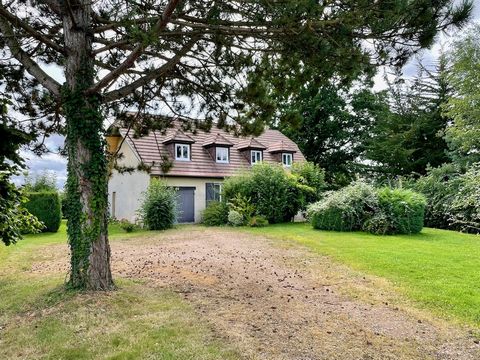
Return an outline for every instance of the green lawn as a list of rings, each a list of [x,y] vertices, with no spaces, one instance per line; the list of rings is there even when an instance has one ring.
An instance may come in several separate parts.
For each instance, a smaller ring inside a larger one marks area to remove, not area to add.
[[[0,246],[0,359],[20,358],[31,359],[139,359],[147,358],[164,359],[236,359],[238,355],[214,337],[210,328],[197,317],[193,309],[176,293],[137,281],[117,280],[118,291],[94,294],[65,291],[63,285],[66,273],[35,274],[28,271],[33,263],[51,257],[48,251],[49,246],[66,242],[65,224],[58,233],[33,235],[10,247]],[[127,234],[114,225],[111,229],[111,237],[113,241],[127,237],[152,234],[144,231]]]
[[[347,233],[314,230],[309,224],[299,223],[291,224],[273,225],[263,228],[249,228],[247,231],[281,240],[288,241],[303,245],[315,252],[326,255],[357,270],[388,279],[401,291],[420,305],[434,311],[438,315],[480,327],[480,236],[463,234],[457,232],[425,228],[419,235],[378,236],[359,232]]]

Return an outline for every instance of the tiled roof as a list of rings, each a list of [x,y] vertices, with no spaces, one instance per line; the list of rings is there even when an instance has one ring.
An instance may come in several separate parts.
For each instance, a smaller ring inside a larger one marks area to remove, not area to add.
[[[195,141],[192,137],[186,134],[181,130],[180,129],[176,129],[176,131],[172,132],[166,136],[165,137],[162,142],[162,143],[166,144],[174,142],[185,143],[194,143]]]
[[[239,150],[246,149],[253,149],[264,150],[268,148],[253,137],[247,139],[241,140],[238,143],[238,148]]]
[[[296,144],[287,137],[277,130],[267,129],[259,136],[254,139],[242,137],[237,137],[221,129],[213,128],[208,132],[198,129],[193,133],[180,131],[181,123],[177,120],[172,128],[168,128],[163,134],[158,131],[150,132],[147,136],[136,138],[127,134],[126,129],[120,129],[120,133],[125,136],[128,143],[145,164],[154,164],[151,170],[151,175],[179,176],[208,177],[221,178],[232,175],[239,171],[250,167],[249,158],[249,151],[241,151],[246,142],[257,143],[268,149],[275,144],[282,143],[290,149],[295,152],[293,162],[306,160]],[[180,133],[195,141],[191,146],[191,161],[176,161],[165,143],[166,139],[175,139]],[[207,149],[203,145],[208,144],[212,137],[222,138],[232,144],[230,148],[230,163],[216,163]],[[166,155],[173,161],[173,165],[167,174],[163,174],[160,167],[163,158],[161,157]],[[279,163],[280,158],[267,150],[263,152],[263,161],[267,163]]]
[[[283,139],[280,141],[272,144],[268,147],[267,151],[271,153],[288,152],[293,152],[293,153],[297,152],[297,147],[292,145],[292,141],[284,141]]]
[[[217,133],[210,136],[209,136],[203,144],[204,147],[215,146],[213,145],[225,146],[229,146],[227,147],[233,146],[233,143],[228,140],[223,136],[219,133],[217,131]]]

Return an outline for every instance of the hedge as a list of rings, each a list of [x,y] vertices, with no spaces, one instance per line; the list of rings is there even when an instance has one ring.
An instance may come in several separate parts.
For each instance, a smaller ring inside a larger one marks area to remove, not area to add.
[[[308,215],[314,228],[324,230],[347,231],[355,231],[362,230],[376,234],[409,234],[421,232],[423,226],[426,201],[423,195],[410,190],[385,188],[376,189],[369,185],[358,182],[339,190],[327,193],[324,199],[310,206],[308,210]]]
[[[27,194],[28,200],[24,206],[30,213],[38,218],[45,226],[42,232],[57,232],[60,226],[62,217],[61,212],[61,204],[59,194],[56,192],[31,192]]]
[[[326,193],[323,199],[308,208],[307,215],[311,221],[314,228],[324,230],[347,231],[352,231],[361,230],[366,220],[373,215],[378,207],[378,199],[375,189],[371,186],[362,182],[357,182],[337,191],[333,191]]]

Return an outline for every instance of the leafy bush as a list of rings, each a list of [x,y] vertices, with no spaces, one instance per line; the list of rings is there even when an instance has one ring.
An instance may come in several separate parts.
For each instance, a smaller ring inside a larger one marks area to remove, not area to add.
[[[61,205],[59,196],[57,192],[32,192],[27,194],[28,201],[24,205],[28,212],[33,215],[44,224],[43,232],[57,232],[60,226],[62,216],[61,213]]]
[[[137,225],[131,222],[126,219],[123,219],[118,222],[118,223],[121,229],[123,229],[125,232],[130,233],[136,230],[137,229]]]
[[[248,199],[255,208],[255,214],[265,216],[270,223],[276,223],[290,221],[298,212],[306,207],[308,197],[315,193],[315,190],[308,186],[300,183],[297,176],[292,175],[287,172],[280,166],[265,164],[257,164],[251,168],[248,172],[231,177],[224,182],[223,193],[228,202],[240,195],[244,198]]]
[[[455,189],[458,185],[458,189],[454,194],[450,209],[451,219],[452,225],[462,231],[476,233],[480,233],[480,164],[477,164],[468,169],[465,174],[463,174],[455,180],[455,186],[451,186]]]
[[[380,211],[371,217],[366,220],[362,227],[362,230],[371,233],[379,235],[383,235],[388,234],[391,226],[390,222],[386,214]]]
[[[459,193],[462,180],[462,175],[460,170],[453,164],[446,164],[440,167],[428,169],[428,175],[420,178],[411,186],[414,190],[423,194],[427,200],[427,204],[425,214],[425,226],[436,228],[460,230],[460,227],[453,225],[453,202],[459,203],[457,197]]]
[[[268,225],[269,223],[267,219],[265,217],[261,216],[252,216],[247,224],[251,227],[264,227]]]
[[[176,200],[177,194],[175,189],[166,185],[163,181],[153,178],[147,190],[143,195],[143,200],[140,208],[138,212],[139,217],[145,227],[151,230],[164,230],[172,227],[177,217]]]
[[[315,196],[308,202],[318,201],[322,193],[326,187],[325,176],[325,172],[317,165],[311,162],[296,162],[292,164],[291,173],[297,177],[299,183],[308,186],[314,190],[313,195]]]
[[[366,220],[373,216],[378,207],[378,198],[375,189],[371,186],[362,182],[355,182],[355,183],[337,191],[327,193],[323,199],[309,207],[307,211],[307,216],[311,221],[314,228],[325,230],[350,231],[361,230]]]
[[[38,233],[44,228],[43,224],[39,222],[37,218],[28,212],[23,206],[24,203],[28,201],[23,191],[15,186],[10,180],[10,174],[0,171],[0,241],[7,245],[15,243],[22,238],[22,234],[29,233]]]
[[[428,175],[420,178],[413,184],[413,188],[425,195],[427,202],[425,221],[426,226],[477,233],[480,233],[480,165],[475,165],[463,171],[459,167],[452,164],[447,164],[437,168],[429,169]]]
[[[251,199],[241,195],[242,194],[237,194],[235,197],[228,202],[229,209],[234,210],[241,214],[243,219],[247,222],[251,219],[255,212],[255,206],[251,203]]]
[[[423,221],[426,202],[424,196],[411,190],[383,188],[377,190],[371,186],[361,182],[356,183],[334,192],[330,192],[320,201],[310,206],[308,210],[308,215],[314,228],[326,230],[349,231],[363,230],[376,234],[398,234],[419,233],[423,227]]]
[[[407,234],[418,233],[422,230],[423,226],[425,208],[426,204],[426,200],[424,196],[420,194],[407,189],[391,189],[386,187],[378,190],[378,196],[379,208],[377,214],[369,222],[370,232],[381,234]]]
[[[208,226],[219,226],[227,224],[228,220],[228,211],[229,213],[228,205],[224,202],[211,201],[203,212],[202,215],[203,223]]]
[[[230,210],[228,214],[228,221],[231,225],[235,226],[239,226],[244,225],[244,217],[238,211],[234,210]]]

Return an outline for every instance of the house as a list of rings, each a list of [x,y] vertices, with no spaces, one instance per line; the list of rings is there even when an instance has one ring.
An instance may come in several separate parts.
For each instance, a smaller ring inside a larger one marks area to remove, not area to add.
[[[109,182],[109,200],[111,217],[135,221],[136,212],[140,205],[142,194],[147,188],[152,177],[160,177],[178,191],[178,207],[180,211],[179,222],[185,223],[201,221],[201,214],[210,200],[219,200],[223,180],[227,177],[246,169],[260,162],[283,164],[287,168],[295,162],[306,160],[296,144],[277,130],[266,129],[259,137],[237,137],[215,126],[208,132],[198,129],[194,132],[183,129],[181,120],[175,120],[172,127],[163,132],[155,131],[144,137],[135,138],[125,129],[119,129],[118,133],[107,137],[110,151],[116,151],[122,154],[119,165],[126,167],[137,167],[140,163],[151,166],[150,171],[119,172],[113,169]]]

